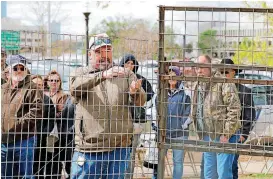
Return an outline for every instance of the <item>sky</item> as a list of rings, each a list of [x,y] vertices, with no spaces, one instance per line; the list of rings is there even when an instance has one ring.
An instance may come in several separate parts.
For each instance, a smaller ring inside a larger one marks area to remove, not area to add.
[[[184,1],[174,1],[170,0],[166,1],[160,0],[146,0],[148,1],[116,2],[118,1],[110,2],[108,8],[102,9],[97,7],[96,2],[92,1],[88,4],[88,9],[91,13],[90,17],[89,26],[90,29],[94,28],[103,19],[108,17],[121,16],[138,18],[148,20],[154,23],[158,20],[158,5],[183,6],[194,6],[235,7],[245,7],[243,3],[239,1],[234,1],[230,2],[224,1]],[[76,34],[85,34],[85,22],[83,12],[86,11],[86,1],[82,1],[68,2],[63,1],[61,6],[61,10],[59,14],[60,17],[67,17],[62,22],[61,33]],[[32,18],[36,16],[31,13],[31,9],[34,3],[26,2],[13,2],[8,2],[7,11],[8,17],[22,20],[24,24],[32,25],[36,22]]]

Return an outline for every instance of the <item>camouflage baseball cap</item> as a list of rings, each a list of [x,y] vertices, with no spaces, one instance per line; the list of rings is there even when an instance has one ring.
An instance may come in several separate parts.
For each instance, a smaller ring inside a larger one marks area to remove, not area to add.
[[[109,37],[106,33],[101,33],[103,34],[98,34],[91,37],[89,43],[89,48],[93,50],[95,50],[103,46],[112,46],[112,43]]]

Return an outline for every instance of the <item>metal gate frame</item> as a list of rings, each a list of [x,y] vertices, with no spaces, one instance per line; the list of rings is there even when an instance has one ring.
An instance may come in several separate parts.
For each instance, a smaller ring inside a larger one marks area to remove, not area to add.
[[[167,104],[167,94],[166,90],[168,87],[167,82],[171,77],[166,74],[166,66],[170,65],[169,61],[168,63],[164,57],[164,35],[176,35],[174,34],[168,34],[164,32],[165,26],[165,11],[184,11],[223,12],[234,12],[269,13],[273,13],[273,9],[271,8],[266,9],[262,8],[230,8],[208,7],[185,7],[163,6],[159,6],[159,46],[158,57],[159,61],[158,96],[158,114],[157,118],[159,123],[158,140],[159,155],[158,164],[158,179],[164,179],[165,162],[164,158],[166,149],[182,149],[190,151],[203,152],[214,152],[231,153],[245,155],[258,156],[273,157],[273,146],[254,146],[250,144],[239,144],[223,143],[207,142],[199,140],[173,140],[172,144],[166,144],[166,130]],[[254,84],[267,85],[273,85],[273,80],[261,80],[239,79],[230,79],[211,77],[210,78],[204,77],[197,77],[175,76],[171,78],[177,80],[190,81],[217,82],[228,83]],[[176,66],[183,67],[203,67],[232,69],[253,70],[258,70],[273,71],[273,67],[261,66],[233,65],[227,66],[223,64],[209,64],[176,62],[172,62],[171,64]]]

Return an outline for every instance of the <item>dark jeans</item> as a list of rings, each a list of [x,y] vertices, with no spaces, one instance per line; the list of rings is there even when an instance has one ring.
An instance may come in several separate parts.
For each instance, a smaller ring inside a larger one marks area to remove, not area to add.
[[[35,175],[36,179],[44,179],[44,169],[45,165],[47,162],[47,158],[46,141],[46,137],[49,135],[42,135],[38,134],[37,137],[37,148],[35,150],[34,160],[33,173]]]
[[[34,152],[36,145],[36,137],[34,136],[28,139],[20,141],[14,142],[16,143],[1,144],[1,178],[10,179],[19,178],[30,179],[34,179],[33,172]]]
[[[61,177],[61,173],[63,168],[63,162],[65,165],[65,169],[68,175],[70,174],[71,167],[71,163],[73,152],[74,144],[73,135],[61,135],[60,141],[56,142],[55,145],[54,153],[47,152],[47,156],[46,161],[47,161],[44,168],[46,176],[46,178],[51,179],[58,179]]]

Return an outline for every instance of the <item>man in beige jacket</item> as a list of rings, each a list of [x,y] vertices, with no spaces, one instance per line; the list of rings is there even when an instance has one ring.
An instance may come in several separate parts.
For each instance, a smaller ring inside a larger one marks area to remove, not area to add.
[[[240,116],[241,114],[241,104],[235,84],[231,83],[203,82],[200,81],[193,86],[194,94],[192,98],[192,118],[195,130],[201,140],[225,143],[236,143],[239,139],[240,135],[239,130],[241,126]],[[233,179],[232,169],[232,165],[235,155],[233,154],[209,152],[204,152],[203,158],[204,160],[204,171],[201,171],[201,176],[207,179]],[[198,67],[196,70],[198,77],[223,77],[219,71],[212,71],[212,68],[208,67]],[[211,64],[212,60],[208,55],[203,55],[198,57],[198,63]]]
[[[145,102],[145,94],[141,86],[141,80],[138,80],[133,72],[124,68],[112,65],[112,50],[111,41],[106,34],[100,34],[91,38],[89,54],[89,66],[77,69],[72,75],[70,89],[71,93],[75,98],[77,102],[76,108],[75,127],[75,150],[72,161],[71,178],[123,178],[130,159],[130,146],[133,133],[133,122],[130,111],[131,105],[142,106]]]

